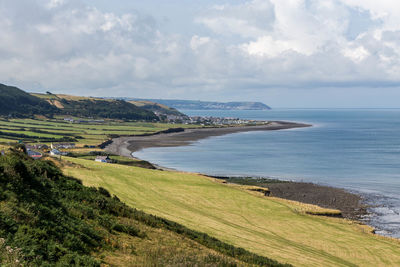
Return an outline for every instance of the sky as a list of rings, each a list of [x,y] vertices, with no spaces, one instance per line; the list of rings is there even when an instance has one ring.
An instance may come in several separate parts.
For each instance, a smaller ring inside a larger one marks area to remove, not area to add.
[[[261,101],[273,107],[312,108],[400,108],[400,10],[400,0],[234,0],[145,0],[0,0],[0,83],[17,86],[27,91],[61,93],[90,96],[184,99],[220,101]]]

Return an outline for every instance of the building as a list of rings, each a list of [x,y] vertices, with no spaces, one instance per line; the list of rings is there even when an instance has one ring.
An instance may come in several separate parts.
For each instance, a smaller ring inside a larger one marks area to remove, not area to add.
[[[25,145],[25,146],[28,150],[31,149],[29,150],[40,149],[38,150],[43,149],[48,149],[49,147],[45,144],[34,144],[30,145]]]
[[[95,159],[96,162],[111,163],[112,163],[112,160],[108,157],[110,156],[97,156]]]
[[[35,149],[48,149],[49,148],[48,145],[44,144],[34,144],[33,147],[34,145]]]
[[[39,152],[31,150],[27,150],[27,155],[32,158],[34,159],[38,159],[42,158],[42,154]]]
[[[50,155],[53,156],[65,156],[69,153],[63,152],[62,152],[56,149],[53,149],[50,151]]]

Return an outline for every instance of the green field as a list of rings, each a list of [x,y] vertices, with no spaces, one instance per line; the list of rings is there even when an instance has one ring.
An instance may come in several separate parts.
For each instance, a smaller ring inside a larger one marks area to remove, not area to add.
[[[9,119],[11,120],[0,119],[0,142],[6,143],[10,142],[13,143],[21,140],[25,142],[34,142],[45,143],[69,141],[66,138],[72,139],[70,141],[82,145],[98,145],[112,137],[124,135],[136,135],[149,134],[165,130],[171,128],[178,128],[197,127],[192,125],[169,124],[163,123],[129,122],[107,120],[103,123],[91,123],[87,122],[81,123],[72,123],[66,122],[61,118],[58,119]]]
[[[344,219],[315,216],[305,214],[301,204],[283,200],[264,197],[244,190],[238,187],[226,185],[200,175],[186,173],[150,170],[127,166],[98,163],[82,159],[65,158],[69,161],[78,164],[64,168],[65,173],[80,179],[87,185],[102,186],[117,196],[127,204],[142,210],[180,223],[192,229],[207,233],[221,240],[236,246],[245,248],[255,253],[298,266],[400,266],[400,241],[377,236],[370,233],[370,228]]]

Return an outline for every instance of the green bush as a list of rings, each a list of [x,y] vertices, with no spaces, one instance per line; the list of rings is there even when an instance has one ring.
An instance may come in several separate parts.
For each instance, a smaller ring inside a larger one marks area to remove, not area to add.
[[[135,234],[134,230],[124,226],[114,229],[118,222],[116,216],[122,203],[112,198],[106,190],[84,187],[79,180],[63,176],[61,172],[51,161],[34,161],[16,150],[12,153],[0,158],[0,185],[1,199],[7,203],[8,211],[0,213],[0,236],[5,238],[6,245],[20,248],[25,260],[39,265],[68,263],[77,266],[99,266],[98,262],[89,256],[92,252],[104,247],[104,231],[98,230],[101,225],[107,229]],[[104,223],[104,218],[108,219],[108,224]]]

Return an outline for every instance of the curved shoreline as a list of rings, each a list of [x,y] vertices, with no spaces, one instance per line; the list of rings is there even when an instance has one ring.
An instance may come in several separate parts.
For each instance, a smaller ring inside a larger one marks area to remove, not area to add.
[[[254,126],[225,127],[223,128],[203,128],[185,129],[184,131],[164,133],[159,133],[143,136],[130,136],[115,138],[112,143],[104,149],[108,152],[122,156],[134,158],[133,153],[145,148],[156,147],[161,147],[184,146],[201,139],[210,137],[242,132],[280,130],[309,127],[313,125],[298,123],[274,121],[266,125]],[[344,189],[328,186],[323,186],[311,183],[280,181],[283,183],[260,184],[260,186],[267,186],[271,191],[271,193],[277,197],[320,206],[326,208],[331,208],[341,210],[344,218],[361,221],[359,220],[366,215],[366,205],[363,203],[361,195],[350,192]],[[160,170],[179,171],[168,168],[150,163]]]
[[[249,126],[239,126],[215,128],[198,128],[184,129],[184,131],[164,133],[158,133],[142,136],[125,136],[112,139],[112,143],[108,145],[105,149],[108,152],[122,156],[128,157],[132,157],[132,153],[146,148],[155,147],[165,147],[184,146],[196,141],[210,137],[242,132],[279,130],[299,128],[310,127],[313,125],[300,123],[277,121],[272,121],[265,125]]]

